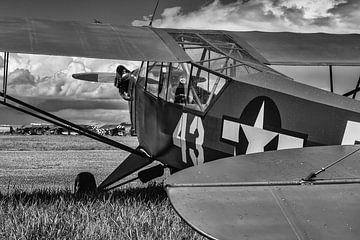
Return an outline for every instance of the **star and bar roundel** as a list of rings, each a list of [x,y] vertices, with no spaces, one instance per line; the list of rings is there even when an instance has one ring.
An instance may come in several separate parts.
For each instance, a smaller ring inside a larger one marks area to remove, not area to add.
[[[265,96],[259,96],[254,99],[247,105],[239,118],[235,118],[227,116],[223,116],[221,141],[222,141],[234,146],[234,155],[245,154],[267,151],[294,148],[299,148],[303,147],[307,138],[306,134],[296,132],[287,130],[281,128],[281,118],[279,110],[273,100]]]

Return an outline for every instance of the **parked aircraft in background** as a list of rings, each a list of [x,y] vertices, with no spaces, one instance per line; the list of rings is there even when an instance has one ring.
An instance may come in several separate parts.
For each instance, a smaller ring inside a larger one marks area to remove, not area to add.
[[[173,194],[178,188],[176,175],[185,182],[180,185],[185,194],[195,188],[198,195],[194,196],[195,207],[204,201],[207,192],[197,183],[196,168],[187,170],[182,176],[182,169],[231,156],[230,160],[222,160],[207,165],[199,169],[199,177],[204,181],[213,174],[220,177],[212,179],[211,186],[223,197],[213,196],[225,211],[235,211],[228,200],[232,199],[242,203],[241,208],[253,203],[251,195],[244,197],[228,190],[232,185],[247,187],[237,193],[246,192],[258,183],[262,188],[256,188],[254,193],[258,199],[262,199],[260,192],[279,186],[297,186],[303,183],[318,183],[317,174],[309,172],[309,166],[325,166],[333,157],[351,165],[328,177],[320,188],[308,186],[286,196],[295,196],[300,200],[282,204],[281,192],[273,195],[281,214],[275,216],[285,222],[277,226],[283,230],[266,233],[273,238],[287,238],[289,230],[295,239],[326,237],[329,230],[319,225],[324,218],[337,216],[322,215],[304,227],[303,219],[297,219],[288,204],[302,205],[301,199],[307,199],[306,193],[320,195],[317,207],[321,205],[331,193],[337,208],[346,214],[332,224],[349,239],[357,239],[360,215],[348,214],[350,210],[341,208],[341,202],[346,198],[356,212],[359,208],[359,165],[353,162],[346,162],[340,157],[358,150],[351,148],[319,148],[320,157],[307,158],[307,150],[283,150],[288,149],[327,145],[353,144],[360,140],[360,106],[358,101],[353,99],[360,89],[360,77],[352,90],[340,95],[333,92],[333,66],[360,66],[360,34],[345,34],[341,35],[318,33],[309,34],[291,33],[237,32],[212,30],[161,29],[157,28],[55,21],[34,19],[0,18],[0,48],[4,53],[4,87],[2,104],[65,127],[131,153],[97,188],[101,190],[111,189],[118,181],[137,171],[142,182],[161,176],[165,167],[177,173],[167,186],[172,202],[184,199],[181,194]],[[80,73],[73,76],[78,79],[99,82],[113,82],[122,97],[129,102],[131,121],[139,142],[138,148],[134,149],[95,133],[29,105],[7,94],[7,67],[10,52],[74,56],[142,61],[141,68],[131,72],[123,66],[119,66],[116,73]],[[299,83],[272,68],[271,65],[328,66],[330,92]],[[203,220],[198,225],[192,222],[193,216],[185,219],[197,230],[209,237],[230,236],[226,227],[214,233],[201,229],[206,225]],[[259,208],[270,216],[273,209],[272,200],[267,196],[249,211],[254,215]],[[95,188],[91,175],[82,173],[77,178],[78,189]],[[251,234],[262,229],[264,222],[241,225],[241,217],[233,219],[237,225],[242,226]],[[241,164],[238,176],[231,172],[234,161]],[[291,170],[303,174],[303,179],[297,179],[299,184],[289,182],[300,174],[290,174]],[[347,221],[355,223],[351,231],[342,230]],[[141,170],[154,161],[160,162],[156,167]],[[211,211],[214,205],[205,205],[204,212]],[[254,154],[265,151],[274,151],[271,156],[266,154]],[[282,179],[277,177],[280,170],[284,174]],[[209,174],[201,177],[201,171]],[[312,227],[316,227],[316,231],[308,231]],[[350,169],[356,167],[356,172]]]

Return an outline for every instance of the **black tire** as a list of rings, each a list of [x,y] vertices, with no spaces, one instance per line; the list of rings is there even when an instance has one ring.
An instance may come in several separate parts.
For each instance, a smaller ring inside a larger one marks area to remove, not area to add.
[[[95,193],[97,188],[96,187],[96,183],[94,175],[88,172],[81,172],[76,176],[74,188],[74,193],[77,194],[84,194]]]

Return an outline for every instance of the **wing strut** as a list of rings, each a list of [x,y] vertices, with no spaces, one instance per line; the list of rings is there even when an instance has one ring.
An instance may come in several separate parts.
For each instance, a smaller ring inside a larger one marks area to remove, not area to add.
[[[157,1],[154,11],[152,15],[151,20],[149,24],[149,27],[152,27],[152,25],[156,12],[159,2],[159,0],[157,0]]]
[[[3,86],[4,98],[4,102],[6,102],[7,85],[8,75],[8,68],[9,56],[9,52],[4,52],[4,59],[3,63],[4,65],[3,69],[4,67],[3,80]]]
[[[304,181],[311,181],[315,178],[321,173],[325,171],[329,168],[344,160],[359,151],[360,151],[360,148],[358,148],[331,163],[315,172],[311,172],[308,176],[302,179]]]
[[[329,65],[329,69],[330,79],[330,91],[333,92],[334,92],[333,77],[333,70],[332,65]]]
[[[153,161],[153,159],[145,154],[145,153],[108,138],[91,131],[68,121],[57,116],[42,110],[26,103],[20,100],[5,94],[5,92],[0,92],[0,96],[3,97],[3,101],[0,101],[0,104],[7,106],[16,110],[30,115],[59,126],[70,130],[86,136],[93,139],[104,143],[114,147],[137,155]],[[14,102],[14,103],[22,106],[25,108],[22,108],[8,102],[9,101]],[[5,101],[5,97],[8,100],[8,101]]]

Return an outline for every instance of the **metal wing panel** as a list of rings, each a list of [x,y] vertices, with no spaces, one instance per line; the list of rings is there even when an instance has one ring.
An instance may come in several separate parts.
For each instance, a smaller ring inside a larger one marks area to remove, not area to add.
[[[166,189],[171,202],[175,209],[184,220],[195,229],[206,236],[215,239],[358,239],[360,232],[360,152],[353,152],[360,146],[322,146],[269,152],[237,156],[210,162],[183,170],[169,177],[166,181]],[[300,180],[345,156],[348,157],[319,174],[314,181],[305,184]]]
[[[196,187],[188,188],[182,187],[166,188],[173,206],[183,219],[202,234],[213,239],[260,239],[265,240],[298,239],[358,239],[360,232],[360,192],[360,184],[350,184],[348,185],[325,185],[303,186],[255,187]]]
[[[270,64],[277,65],[347,65],[351,66],[356,65],[360,65],[360,34],[337,34],[315,33],[301,33],[279,32],[229,32],[229,34],[240,38],[245,41],[259,52]]]
[[[69,21],[59,21],[32,19],[10,18],[0,18],[0,50],[10,52],[54,55],[87,57],[109,59],[119,59],[139,61],[145,60],[152,61],[184,62],[191,60],[185,53],[179,54],[181,50],[179,46],[175,44],[173,39],[168,39],[164,41],[148,27],[139,27],[104,24],[97,24]]]

